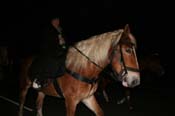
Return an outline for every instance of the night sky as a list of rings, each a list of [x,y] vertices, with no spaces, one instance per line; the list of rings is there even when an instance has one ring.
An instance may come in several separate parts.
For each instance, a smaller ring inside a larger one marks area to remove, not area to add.
[[[22,2],[12,1],[7,1],[1,5],[5,6],[1,11],[1,29],[3,33],[1,39],[1,44],[18,47],[20,49],[22,48],[23,52],[29,51],[35,49],[39,42],[40,32],[44,25],[51,16],[57,15],[60,17],[63,29],[67,39],[69,43],[73,43],[78,41],[82,39],[86,39],[91,36],[101,33],[118,29],[123,28],[125,24],[129,24],[132,32],[135,36],[137,40],[138,44],[138,50],[142,52],[157,51],[163,54],[167,55],[167,51],[173,38],[169,36],[172,32],[170,29],[173,22],[173,10],[169,2],[161,2],[157,3],[147,1],[135,2],[122,1],[112,0],[91,0],[74,1],[68,0],[60,1],[61,0],[38,1],[26,0]]]

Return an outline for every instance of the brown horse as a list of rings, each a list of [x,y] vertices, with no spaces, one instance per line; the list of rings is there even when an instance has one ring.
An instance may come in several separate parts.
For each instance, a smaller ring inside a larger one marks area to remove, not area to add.
[[[119,78],[120,81],[122,81],[123,85],[127,87],[134,87],[140,84],[140,77],[139,68],[136,55],[135,49],[136,45],[136,41],[130,30],[127,24],[124,29],[121,29],[110,32],[108,32],[94,36],[88,39],[80,41],[73,46],[69,48],[66,60],[66,64],[67,72],[62,76],[57,78],[56,81],[50,81],[46,87],[44,87],[40,90],[38,90],[38,94],[36,102],[37,110],[37,116],[42,116],[42,110],[43,102],[45,95],[53,96],[58,97],[64,97],[65,101],[66,109],[66,116],[74,116],[75,114],[77,104],[81,102],[85,104],[88,108],[94,112],[96,116],[104,116],[103,112],[96,100],[94,93],[97,89],[99,77],[99,73],[109,64],[112,66],[113,72],[118,75],[114,78]],[[24,60],[22,64],[21,70],[20,87],[20,99],[19,112],[19,116],[23,116],[23,109],[27,92],[30,87],[31,87],[32,83],[28,74],[28,70],[33,60],[33,56],[29,58]]]
[[[143,79],[142,77],[142,82],[147,83],[157,79],[158,78],[162,77],[165,73],[164,65],[162,60],[160,54],[156,52],[152,52],[154,53],[150,53],[140,57],[138,60],[140,68],[141,74],[141,76],[145,77]]]

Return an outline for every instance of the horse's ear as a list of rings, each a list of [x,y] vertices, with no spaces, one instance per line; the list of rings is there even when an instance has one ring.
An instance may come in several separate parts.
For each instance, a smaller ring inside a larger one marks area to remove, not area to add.
[[[126,24],[124,28],[124,33],[128,33],[126,34],[130,33],[130,31],[129,24]]]

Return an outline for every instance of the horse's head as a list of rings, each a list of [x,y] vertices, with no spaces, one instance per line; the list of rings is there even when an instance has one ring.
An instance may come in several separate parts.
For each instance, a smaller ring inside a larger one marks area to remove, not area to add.
[[[162,77],[165,73],[164,64],[163,66],[162,61],[160,57],[159,53],[153,53],[146,55],[142,56],[139,60],[140,69],[141,73],[141,76],[143,73],[143,76],[149,78]]]
[[[140,76],[139,67],[136,54],[136,49],[135,51],[136,46],[136,42],[134,37],[130,32],[129,26],[127,25],[126,25],[121,35],[119,42],[116,45],[114,41],[114,43],[112,47],[111,61],[112,68],[115,75],[115,79],[117,75],[117,77],[119,81],[122,81],[123,86],[128,87],[134,87],[140,84]]]

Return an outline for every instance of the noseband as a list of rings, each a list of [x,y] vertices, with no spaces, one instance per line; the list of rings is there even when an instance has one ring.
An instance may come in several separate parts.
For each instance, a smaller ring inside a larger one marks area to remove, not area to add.
[[[123,54],[121,44],[119,45],[120,47],[120,55],[121,53],[120,63],[122,66],[122,70],[118,73],[116,72],[112,66],[112,60],[114,56],[114,49],[112,52],[112,56],[110,60],[111,63],[110,63],[112,71],[111,77],[116,80],[119,81],[120,81],[124,80],[128,73],[128,71],[136,72],[140,72],[140,70],[136,68],[126,66]],[[134,45],[131,43],[130,43],[132,47],[132,50]],[[116,78],[117,76],[117,80]]]

